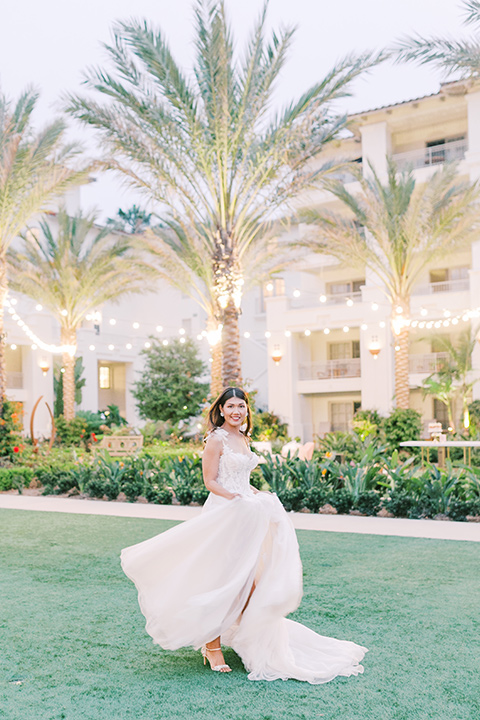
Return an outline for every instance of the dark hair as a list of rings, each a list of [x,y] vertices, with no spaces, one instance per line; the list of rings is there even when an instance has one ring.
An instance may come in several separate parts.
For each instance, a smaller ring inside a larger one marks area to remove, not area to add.
[[[211,406],[208,413],[208,430],[207,434],[217,427],[221,427],[224,422],[224,418],[220,415],[221,409],[228,400],[233,397],[237,397],[245,402],[247,407],[246,425],[246,429],[243,434],[249,436],[252,429],[252,417],[247,393],[240,388],[236,387],[226,387]]]

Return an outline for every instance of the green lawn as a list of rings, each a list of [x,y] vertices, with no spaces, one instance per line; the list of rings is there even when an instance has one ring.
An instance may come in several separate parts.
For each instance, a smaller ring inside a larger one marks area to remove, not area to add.
[[[305,597],[294,617],[321,633],[369,646],[364,675],[314,687],[297,681],[249,682],[239,660],[231,650],[225,654],[235,671],[229,675],[213,674],[203,667],[200,654],[188,649],[168,653],[155,646],[145,632],[134,588],[121,572],[118,559],[120,549],[169,528],[172,522],[48,513],[0,510],[0,718],[11,720],[168,720],[172,718],[252,720],[306,719],[351,720],[476,720],[480,719],[480,624],[480,544],[300,531],[298,535],[304,567]]]

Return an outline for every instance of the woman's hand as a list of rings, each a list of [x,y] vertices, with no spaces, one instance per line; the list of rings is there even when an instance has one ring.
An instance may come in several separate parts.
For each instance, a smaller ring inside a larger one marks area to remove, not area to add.
[[[237,493],[230,493],[230,497],[227,499],[232,500],[234,500],[233,499],[242,497],[241,494]]]

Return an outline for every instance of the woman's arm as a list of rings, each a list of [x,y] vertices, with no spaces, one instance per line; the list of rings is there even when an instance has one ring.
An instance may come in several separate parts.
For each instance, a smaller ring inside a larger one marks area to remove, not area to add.
[[[219,463],[222,452],[223,446],[221,439],[212,434],[207,441],[204,451],[202,461],[202,466],[204,483],[207,489],[214,494],[230,500],[240,496],[238,493],[232,493],[217,482]]]

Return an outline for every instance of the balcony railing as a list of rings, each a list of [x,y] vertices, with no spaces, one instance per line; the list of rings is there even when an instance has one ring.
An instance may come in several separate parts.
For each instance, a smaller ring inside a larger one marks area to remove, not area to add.
[[[457,292],[469,290],[470,285],[468,278],[461,278],[463,279],[440,281],[442,282],[436,282],[414,288],[412,294],[417,295],[424,295],[451,292]]]
[[[302,294],[298,297],[293,297],[291,300],[291,305],[293,308],[304,307],[308,307],[328,305],[347,305],[349,306],[356,303],[362,302],[362,293],[358,291],[358,292],[326,294],[319,293],[319,294],[308,293]]]
[[[424,374],[430,375],[439,371],[449,362],[449,354],[446,352],[439,352],[435,353],[410,355],[409,362],[409,373]]]
[[[360,377],[361,373],[360,362],[360,358],[350,359],[332,360],[322,363],[304,363],[299,366],[299,380],[313,380],[336,379],[352,377]]]
[[[399,170],[411,168],[414,169],[449,162],[453,162],[461,160],[465,157],[465,153],[468,147],[467,141],[464,139],[446,143],[443,143],[425,148],[394,154],[393,159],[396,163]]]
[[[23,372],[7,372],[6,377],[6,385],[7,389],[23,389]]]

